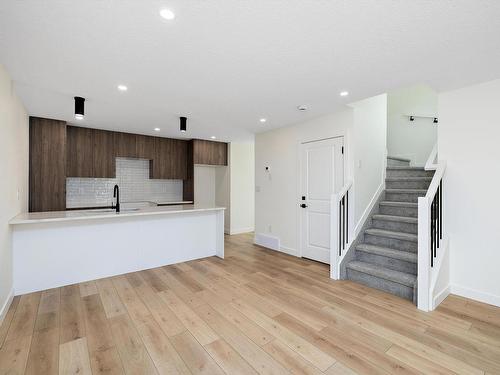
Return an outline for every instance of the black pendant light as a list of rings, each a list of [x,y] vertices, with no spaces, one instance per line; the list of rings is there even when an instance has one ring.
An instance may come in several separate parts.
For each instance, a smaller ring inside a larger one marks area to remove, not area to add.
[[[180,131],[182,132],[186,132],[187,128],[187,118],[185,117],[180,117]]]
[[[84,106],[85,98],[81,97],[74,97],[75,103],[75,112],[74,110],[75,115],[75,119],[80,120],[82,120],[84,117]]]

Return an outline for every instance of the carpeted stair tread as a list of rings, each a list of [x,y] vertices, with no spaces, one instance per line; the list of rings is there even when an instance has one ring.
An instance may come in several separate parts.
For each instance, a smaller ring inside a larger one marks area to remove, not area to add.
[[[410,166],[389,166],[388,165],[387,170],[411,170],[422,171],[426,170],[422,167]]]
[[[417,218],[402,216],[389,215],[381,214],[374,214],[371,218],[378,220],[383,220],[397,222],[401,222],[414,224],[418,224],[418,220]]]
[[[413,242],[417,243],[418,239],[418,235],[402,232],[398,232],[379,229],[374,228],[370,228],[365,230],[365,233],[370,235],[386,237],[396,239]]]
[[[411,161],[411,159],[403,158],[404,157],[392,156],[387,156],[387,159],[390,159],[399,161],[406,162],[410,163]]]
[[[432,177],[420,176],[398,176],[394,177],[386,177],[386,181],[429,181],[429,183],[432,179]]]
[[[358,261],[352,261],[347,264],[347,268],[373,276],[379,278],[401,284],[406,286],[412,288],[416,285],[417,276],[410,274],[398,271],[393,270],[379,266],[364,262]]]
[[[382,247],[363,243],[356,246],[356,250],[372,254],[386,257],[400,260],[412,263],[417,263],[418,259],[417,254],[404,251],[397,250],[389,248]]]
[[[389,201],[382,201],[381,200],[380,205],[383,205],[397,207],[403,207],[418,208],[418,203],[411,202],[407,202]]]
[[[427,191],[427,189],[405,189],[399,188],[401,189],[386,189],[385,191],[388,193],[396,193],[415,194],[423,194],[425,195]]]

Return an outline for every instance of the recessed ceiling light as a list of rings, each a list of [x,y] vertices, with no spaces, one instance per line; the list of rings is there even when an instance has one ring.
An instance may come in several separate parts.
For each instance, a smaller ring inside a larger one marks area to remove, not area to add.
[[[268,120],[265,118],[261,118],[260,121],[262,123],[264,123]]]
[[[349,92],[347,91],[342,91],[341,93],[340,91],[340,96],[344,97],[349,95]]]
[[[297,105],[297,109],[300,111],[305,111],[307,110],[307,106],[303,105],[299,105],[298,107]]]
[[[169,9],[165,9],[167,8],[163,9],[160,12],[161,17],[167,20],[171,20],[175,18],[175,14]]]
[[[159,128],[154,128],[154,131],[158,132],[162,129]]]
[[[83,120],[84,118],[84,116],[80,114],[75,114],[75,119],[78,120]]]
[[[216,136],[212,136],[209,138],[213,139],[216,139]]]
[[[117,86],[118,90],[123,91],[127,91],[128,89],[128,87],[124,85],[119,85]]]
[[[75,119],[79,120],[83,120],[84,118],[84,108],[85,98],[81,97],[74,97],[75,104],[75,108],[74,113]]]

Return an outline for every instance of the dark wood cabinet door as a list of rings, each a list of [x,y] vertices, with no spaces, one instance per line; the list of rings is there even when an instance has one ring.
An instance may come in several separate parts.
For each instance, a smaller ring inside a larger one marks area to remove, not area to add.
[[[67,149],[66,123],[61,121],[30,117],[29,142],[29,211],[34,212],[66,210],[66,185]]]
[[[155,140],[155,156],[153,162],[151,178],[156,179],[185,179],[187,176],[187,157],[188,143],[187,141],[157,137]]]
[[[93,177],[93,129],[71,126],[67,126],[67,177]]]
[[[227,143],[210,141],[204,140],[193,140],[193,158],[194,164],[217,165],[227,165]]]
[[[147,159],[152,160],[155,156],[155,137],[148,136],[142,135],[136,135],[136,157],[142,159]]]
[[[136,158],[137,156],[136,151],[137,153],[136,146],[136,135],[127,133],[118,132],[114,132],[114,151],[116,157],[123,157]]]
[[[93,132],[93,172],[92,176],[95,178],[116,178],[116,168],[114,146],[114,133],[109,131],[94,129]]]

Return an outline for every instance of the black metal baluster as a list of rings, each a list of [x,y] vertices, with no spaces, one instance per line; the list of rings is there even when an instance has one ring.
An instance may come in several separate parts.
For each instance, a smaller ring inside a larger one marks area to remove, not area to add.
[[[436,206],[437,208],[436,201],[436,195],[435,195],[433,200],[434,210],[434,257],[436,257],[437,241],[437,235],[436,237],[437,231],[437,213]]]
[[[431,212],[430,235],[431,245],[430,249],[431,261],[431,267],[433,267],[434,251],[434,208],[434,199],[431,204]]]
[[[436,231],[435,235],[436,239],[437,247],[438,249],[440,245],[439,234],[439,223],[440,219],[438,207],[439,207],[439,186],[436,193]]]
[[[342,245],[344,250],[345,248],[345,197],[346,196],[342,197],[342,205],[343,209],[342,220],[342,226],[343,236],[343,240]]]
[[[346,195],[346,206],[347,204],[346,213],[346,243],[349,243],[349,237],[348,239],[349,233],[348,229],[349,221],[348,219],[349,215],[349,194],[347,190]]]
[[[339,228],[338,232],[339,238],[339,255],[340,257],[342,253],[341,238],[342,235],[341,230],[341,201],[339,201],[339,214],[338,218],[339,222]]]
[[[442,219],[443,221],[442,212],[442,178],[440,181],[440,186],[439,190],[440,198],[439,210],[440,214],[439,232],[439,236],[442,241]]]

